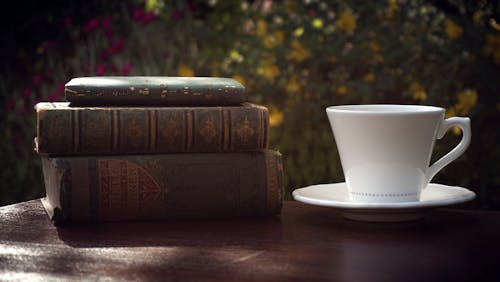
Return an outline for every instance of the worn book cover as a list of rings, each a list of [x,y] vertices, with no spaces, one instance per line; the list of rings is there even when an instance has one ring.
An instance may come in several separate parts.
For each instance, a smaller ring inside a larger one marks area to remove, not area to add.
[[[279,214],[282,205],[283,175],[281,155],[277,152],[269,150],[242,153],[219,153],[143,155],[53,157],[45,155],[41,156],[47,197],[42,200],[50,217],[55,224],[63,224],[67,222],[132,220],[143,219],[157,219],[173,217],[212,216],[262,216]]]
[[[65,97],[73,105],[92,105],[101,106],[105,105],[166,106],[210,106],[237,105],[246,101],[244,86],[235,80],[230,78],[212,77],[175,77],[141,76],[104,76],[102,77],[80,77],[71,79],[65,86]]]
[[[72,107],[66,102],[57,102],[53,103],[43,102],[37,104],[35,108],[37,112],[37,149],[38,153],[68,155],[97,154],[167,153],[190,152],[229,152],[259,150],[267,148],[269,133],[269,116],[267,108],[246,102],[239,106],[215,107]]]

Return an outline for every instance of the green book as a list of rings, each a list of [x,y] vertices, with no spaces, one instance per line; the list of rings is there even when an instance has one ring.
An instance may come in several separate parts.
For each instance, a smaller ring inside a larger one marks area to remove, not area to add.
[[[63,224],[69,222],[137,220],[185,217],[222,216],[266,216],[278,214],[281,210],[283,190],[283,173],[281,155],[277,152],[268,150],[243,153],[227,153],[139,155],[102,156],[75,156],[53,157],[45,155],[41,156],[43,172],[47,196],[42,201],[52,221],[56,224]]]
[[[72,107],[66,102],[57,102],[53,103],[43,102],[37,104],[35,108],[37,112],[37,152],[45,154],[72,155],[95,154],[136,154],[159,153],[200,152],[229,152],[258,150],[267,148],[269,136],[269,116],[267,108],[249,103],[244,103],[239,106],[211,107],[92,107]]]
[[[244,86],[235,80],[230,78],[212,77],[172,77],[138,76],[105,76],[101,77],[80,77],[71,79],[65,86],[65,98],[73,105],[92,105],[99,106],[108,105],[159,106],[212,106],[235,105],[245,102],[246,99]]]

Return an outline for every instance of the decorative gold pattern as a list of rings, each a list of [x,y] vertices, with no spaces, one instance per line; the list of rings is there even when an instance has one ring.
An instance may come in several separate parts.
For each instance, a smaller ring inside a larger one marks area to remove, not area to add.
[[[168,93],[168,91],[167,84],[160,84],[160,88],[161,92],[160,97],[162,98],[166,98]]]
[[[267,176],[267,208],[269,211],[278,210],[280,209],[282,200],[282,193],[281,195],[282,188],[281,184],[279,180],[282,173],[282,169],[280,163],[281,157],[280,155],[270,154],[267,151],[265,155],[265,160]]]
[[[144,126],[145,118],[134,113],[129,113],[128,123],[125,129],[126,134],[125,138],[127,138],[128,142],[127,142],[131,148],[137,149],[141,148],[142,142],[142,138],[144,134],[143,131],[147,129]]]
[[[149,95],[149,88],[143,88],[145,89],[140,90],[142,89],[139,89],[139,93],[143,95]]]
[[[217,131],[215,127],[214,119],[212,116],[208,116],[206,120],[204,122],[203,126],[200,130],[200,134],[204,139],[205,142],[211,142],[212,139],[217,135]]]
[[[38,148],[41,153],[72,155],[97,153],[101,154],[110,153],[146,153],[150,152],[163,153],[220,151],[245,151],[267,148],[267,112],[265,108],[246,105],[239,107],[202,107],[195,109],[191,108],[147,107],[136,109],[117,107],[107,108],[69,107],[67,103],[46,103],[38,106],[38,122],[37,126]]]
[[[124,160],[100,160],[98,164],[99,168],[99,192],[100,197],[99,206],[100,218],[105,220],[110,219],[133,218],[140,217],[142,211],[149,204],[157,198],[160,193],[160,187],[150,174],[143,168],[132,162]]]
[[[177,139],[175,139],[178,134],[177,125],[176,121],[171,117],[170,117],[168,121],[166,126],[163,128],[161,132],[163,138],[164,137],[166,139],[169,144],[171,144]]]
[[[80,138],[81,142],[81,148],[83,152],[96,152],[100,150],[108,150],[110,145],[108,142],[111,134],[110,129],[110,122],[111,116],[107,112],[103,111],[82,111],[82,123],[81,125],[82,129]]]
[[[237,132],[238,136],[243,143],[247,143],[248,142],[250,137],[251,137],[255,134],[255,130],[250,126],[250,122],[248,121],[248,117],[245,117],[245,118],[242,125],[237,129]]]

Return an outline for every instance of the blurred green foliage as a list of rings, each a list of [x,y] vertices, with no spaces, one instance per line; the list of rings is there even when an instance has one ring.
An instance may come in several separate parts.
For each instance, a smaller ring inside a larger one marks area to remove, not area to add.
[[[29,24],[31,41],[26,41],[5,60],[0,79],[0,104],[5,108],[0,115],[0,126],[4,142],[0,145],[1,159],[0,163],[1,177],[0,204],[8,204],[44,195],[40,164],[32,149],[36,118],[33,107],[36,102],[63,100],[64,85],[71,77],[95,75],[149,75],[216,76],[233,77],[245,85],[250,101],[269,106],[271,115],[271,148],[282,152],[284,159],[287,197],[296,188],[312,184],[344,181],[338,155],[324,109],[329,105],[369,103],[425,104],[446,107],[448,116],[470,116],[472,120],[473,141],[467,153],[438,174],[434,181],[471,188],[478,193],[477,208],[500,209],[500,150],[498,145],[500,52],[500,34],[499,7],[495,1],[428,1],[406,0],[372,1],[174,1],[148,0],[123,2],[110,0],[109,4],[77,6],[71,3],[44,9],[43,18]],[[450,150],[460,140],[460,133],[452,130],[443,140],[437,141],[434,159]]]

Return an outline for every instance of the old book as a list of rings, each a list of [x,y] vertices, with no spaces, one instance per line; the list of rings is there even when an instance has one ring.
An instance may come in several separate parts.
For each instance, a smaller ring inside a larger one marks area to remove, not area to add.
[[[37,151],[41,153],[65,155],[86,154],[172,153],[177,152],[216,152],[247,151],[268,148],[269,120],[267,108],[249,103],[245,103],[240,106],[214,107],[71,107],[65,102],[48,103],[43,102],[36,105],[37,115]]]
[[[65,93],[66,99],[74,105],[94,105],[98,106],[109,105],[125,105],[148,106],[154,105],[171,106],[207,106],[236,105],[246,101],[244,86],[235,80],[230,78],[210,77],[168,77],[134,76],[130,77],[122,76],[108,76],[106,77],[84,77],[74,78],[65,85]]]
[[[47,196],[42,201],[52,221],[57,224],[68,222],[132,220],[139,219],[157,219],[173,217],[212,216],[262,216],[279,214],[282,205],[283,176],[281,155],[277,152],[268,150],[241,153],[209,153],[145,155],[95,156],[78,156],[52,157],[45,155],[41,156]]]

